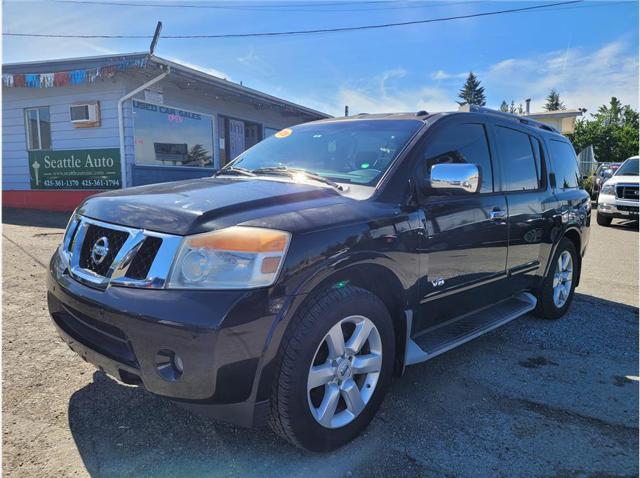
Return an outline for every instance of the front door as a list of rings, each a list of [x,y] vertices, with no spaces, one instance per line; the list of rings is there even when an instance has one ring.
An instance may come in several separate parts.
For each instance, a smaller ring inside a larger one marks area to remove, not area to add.
[[[245,151],[245,122],[232,119],[229,119],[229,142],[230,160],[234,159],[243,152]]]
[[[508,234],[506,197],[497,187],[497,173],[487,135],[487,126],[481,122],[459,119],[454,117],[450,120],[441,120],[429,137],[418,159],[417,174],[424,174],[428,179],[432,165],[445,162],[454,163],[464,162],[479,165],[481,185],[479,192],[474,194],[462,193],[444,195],[436,190],[427,190],[421,201],[420,212],[424,230],[419,249],[420,261],[420,274],[422,278],[420,308],[413,332],[417,332],[434,324],[465,313],[503,298],[499,281],[505,278]]]

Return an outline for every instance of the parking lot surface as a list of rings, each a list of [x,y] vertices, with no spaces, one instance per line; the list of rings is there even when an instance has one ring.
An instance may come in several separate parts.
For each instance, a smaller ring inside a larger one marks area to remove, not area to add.
[[[3,471],[6,476],[232,476],[343,477],[442,476],[567,477],[638,476],[638,223],[614,221],[614,228],[599,227],[592,221],[591,241],[583,265],[582,280],[569,314],[556,322],[525,316],[500,329],[426,363],[410,367],[404,377],[395,381],[379,412],[364,435],[342,449],[327,455],[308,453],[290,446],[266,429],[248,430],[222,425],[190,414],[167,401],[138,388],[123,386],[80,359],[58,339],[48,315],[46,304],[45,267],[63,234],[65,215],[15,210],[3,210]]]

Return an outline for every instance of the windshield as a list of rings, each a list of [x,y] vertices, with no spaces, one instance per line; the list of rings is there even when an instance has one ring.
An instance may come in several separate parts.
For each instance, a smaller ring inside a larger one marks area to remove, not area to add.
[[[633,157],[628,159],[619,167],[615,173],[616,176],[621,176],[625,175],[634,176],[639,176],[639,157]]]
[[[226,168],[241,168],[246,171],[262,170],[266,168],[280,168],[303,169],[337,182],[374,186],[403,148],[420,127],[422,123],[417,120],[351,120],[347,121],[320,123],[309,123],[285,129],[266,139],[244,152],[219,173],[224,174]]]

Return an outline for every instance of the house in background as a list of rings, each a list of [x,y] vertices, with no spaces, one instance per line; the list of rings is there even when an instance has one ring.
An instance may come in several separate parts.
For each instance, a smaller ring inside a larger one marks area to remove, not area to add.
[[[3,65],[3,142],[2,146],[3,202],[5,206],[61,210],[72,210],[84,197],[102,190],[208,176],[248,148],[282,128],[304,122],[330,117],[323,113],[146,53],[129,54],[23,63]]]
[[[553,127],[562,134],[570,134],[574,132],[576,119],[583,114],[583,110],[579,109],[549,111],[530,113],[526,116]]]

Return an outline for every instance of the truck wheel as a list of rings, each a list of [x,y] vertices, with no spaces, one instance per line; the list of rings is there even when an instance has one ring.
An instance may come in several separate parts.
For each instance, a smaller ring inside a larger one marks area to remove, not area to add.
[[[578,270],[577,253],[573,242],[565,237],[560,242],[554,255],[549,271],[536,295],[538,300],[534,314],[539,317],[549,319],[557,319],[564,315],[568,309],[573,299]]]
[[[285,334],[277,359],[277,371],[272,390],[270,426],[274,431],[294,445],[314,451],[330,451],[345,444],[361,433],[370,422],[380,405],[391,381],[395,349],[395,340],[392,320],[383,302],[376,295],[351,285],[338,289],[332,289],[311,300],[296,315]]]
[[[612,221],[612,217],[607,217],[597,213],[597,217],[596,217],[598,225],[607,227],[611,225]]]

